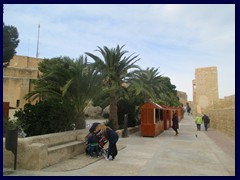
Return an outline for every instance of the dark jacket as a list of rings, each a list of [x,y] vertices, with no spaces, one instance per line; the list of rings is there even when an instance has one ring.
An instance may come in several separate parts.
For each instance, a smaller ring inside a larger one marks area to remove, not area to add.
[[[179,127],[178,119],[177,115],[174,115],[172,120],[173,124],[172,128],[174,129],[178,129]]]
[[[208,124],[210,121],[209,117],[207,115],[203,115],[202,119],[204,122],[204,124]]]
[[[98,143],[98,139],[96,135],[90,135],[88,138],[88,142],[89,144]]]
[[[115,131],[108,128],[107,128],[105,132],[105,136],[109,141],[110,143],[115,142],[117,141],[119,137],[117,133]]]

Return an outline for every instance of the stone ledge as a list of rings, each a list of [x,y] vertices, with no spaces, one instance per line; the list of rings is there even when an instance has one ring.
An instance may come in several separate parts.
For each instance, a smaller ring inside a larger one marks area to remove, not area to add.
[[[134,127],[128,127],[128,134],[131,134],[136,132],[140,130],[140,126],[136,126]],[[124,129],[120,129],[116,131],[119,136],[119,137],[123,137],[123,135]]]
[[[77,145],[80,145],[84,142],[76,141],[72,141],[74,142],[70,142],[58,145],[49,147],[48,149],[48,153],[52,153],[51,152],[59,150],[65,148]]]

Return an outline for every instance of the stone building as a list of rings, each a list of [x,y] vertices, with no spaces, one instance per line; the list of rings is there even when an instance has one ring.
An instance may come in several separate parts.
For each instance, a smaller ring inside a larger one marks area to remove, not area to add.
[[[42,61],[42,59],[24,56],[20,56],[16,55],[10,61],[9,67],[3,68],[3,102],[9,102],[10,109],[9,113],[9,117],[12,118],[15,111],[14,109],[17,109],[25,107],[24,106],[28,101],[25,100],[24,97],[27,93],[32,91],[34,87],[32,81],[33,80],[39,78],[38,63]]]
[[[231,137],[235,140],[235,95],[227,96],[223,99],[219,99],[218,90],[218,82],[217,67],[208,67],[204,68],[199,68],[195,69],[195,78],[192,82],[193,88],[193,101],[191,104],[194,117],[198,113],[203,114],[201,113],[206,113],[210,117],[211,123],[211,127],[218,130],[223,132]]]
[[[217,104],[218,104],[219,99],[218,90],[218,82],[217,67],[206,67],[204,68],[199,68],[195,69],[195,78],[193,81],[193,103],[195,106],[195,113],[200,113],[210,106],[212,107]]]

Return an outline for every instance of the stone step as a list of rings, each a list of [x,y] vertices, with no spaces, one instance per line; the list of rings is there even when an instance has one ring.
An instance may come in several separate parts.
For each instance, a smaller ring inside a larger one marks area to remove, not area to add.
[[[48,161],[47,165],[49,166],[55,164],[59,162],[73,157],[83,153],[85,152],[86,145],[85,144],[83,141],[72,141],[74,142],[70,142],[62,144],[55,146],[49,147],[48,150]]]

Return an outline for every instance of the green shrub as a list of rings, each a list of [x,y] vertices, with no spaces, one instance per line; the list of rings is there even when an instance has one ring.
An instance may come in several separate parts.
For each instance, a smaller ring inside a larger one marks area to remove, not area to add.
[[[72,125],[76,116],[75,114],[73,105],[71,103],[63,101],[63,102],[59,99],[50,99],[42,101],[41,101],[34,105],[28,104],[25,105],[24,108],[16,112],[14,115],[17,119],[17,123],[24,131],[27,135],[28,136],[40,135],[64,131],[72,130]]]

